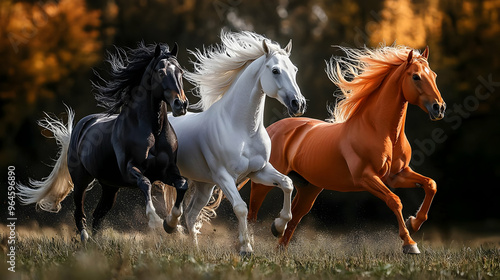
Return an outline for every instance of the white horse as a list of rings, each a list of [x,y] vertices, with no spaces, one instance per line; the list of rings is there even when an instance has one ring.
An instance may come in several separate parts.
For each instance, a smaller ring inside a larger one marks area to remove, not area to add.
[[[269,162],[271,143],[263,123],[265,96],[277,99],[288,108],[288,114],[296,116],[304,113],[306,102],[296,83],[296,75],[297,69],[290,60],[291,42],[283,49],[262,36],[249,32],[229,33],[221,32],[222,44],[203,51],[190,52],[197,58],[198,62],[194,62],[194,73],[186,73],[185,78],[194,84],[201,100],[195,105],[204,111],[199,113],[189,113],[181,117],[169,119],[178,137],[178,166],[182,175],[190,180],[193,197],[185,212],[186,224],[196,243],[199,230],[195,225],[201,210],[209,201],[215,186],[219,186],[232,205],[239,222],[239,236],[240,254],[251,254],[253,250],[251,245],[247,227],[247,205],[242,199],[238,191],[236,183],[248,178],[265,185],[277,186],[284,191],[284,204],[279,216],[273,223],[273,227],[281,235],[291,217],[291,197],[293,185],[290,179],[276,170]],[[166,196],[167,201],[174,198]]]

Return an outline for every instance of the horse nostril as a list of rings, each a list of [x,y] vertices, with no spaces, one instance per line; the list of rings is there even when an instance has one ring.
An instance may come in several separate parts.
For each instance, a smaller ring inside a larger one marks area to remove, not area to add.
[[[291,108],[296,111],[300,108],[300,106],[298,100],[294,99],[291,102]]]
[[[182,103],[179,99],[175,99],[174,102],[174,106],[178,108],[182,107]]]
[[[441,106],[441,110],[440,108],[441,111],[439,112],[444,113],[446,109],[446,103],[443,103]]]
[[[301,109],[303,113],[306,109],[306,104],[307,106],[305,99],[303,99],[301,103]]]
[[[435,113],[436,112],[440,112],[441,110],[441,106],[439,104],[435,103],[432,105],[432,108]]]

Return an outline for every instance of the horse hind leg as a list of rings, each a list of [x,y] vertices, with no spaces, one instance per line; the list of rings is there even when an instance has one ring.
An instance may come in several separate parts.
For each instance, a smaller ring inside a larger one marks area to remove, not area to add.
[[[167,217],[169,210],[165,199],[170,194],[168,194],[171,187],[164,183],[159,181],[155,181],[152,186],[151,191],[152,201],[156,211],[156,213],[161,219],[165,219]]]
[[[193,237],[193,241],[197,247],[198,241],[197,236],[202,225],[203,219],[200,215],[202,210],[209,202],[211,198],[215,185],[211,184],[204,183],[198,182],[189,182],[191,183],[189,187],[192,189],[192,195],[191,200],[186,208],[185,214],[185,218],[186,224],[189,234]]]
[[[100,200],[98,204],[93,213],[93,227],[92,229],[93,235],[96,235],[101,229],[103,219],[105,216],[111,209],[114,206],[119,188],[100,183],[102,187],[102,192]]]
[[[74,185],[74,198],[73,196],[75,206],[74,219],[82,242],[86,242],[89,238],[86,228],[86,216],[84,211],[84,207],[85,193],[88,187],[92,180],[91,176],[85,171],[78,172],[74,171],[70,172],[73,179]]]
[[[254,182],[252,180],[251,187],[250,198],[249,205],[248,220],[254,223],[257,219],[257,215],[259,210],[262,205],[264,200],[268,193],[272,190],[274,186],[268,186]]]
[[[186,192],[188,188],[187,180],[179,176],[173,183],[173,185],[176,191],[176,198],[173,206],[170,212],[167,216],[163,223],[164,230],[168,233],[172,233],[176,230],[181,216],[183,212],[182,205],[183,200]]]
[[[146,178],[144,176],[144,183],[142,184],[147,185],[149,182],[149,187],[148,189],[144,189],[144,187],[140,187],[141,191],[143,191],[145,197],[146,203],[146,215],[148,218],[148,224],[151,229],[159,228],[162,224],[162,219],[157,215],[156,210],[154,206],[152,201],[151,190],[151,186],[150,181]]]
[[[257,172],[253,173],[249,176],[253,182],[269,186],[278,186],[283,192],[284,196],[283,207],[280,212],[279,217],[275,219],[271,227],[272,234],[278,237],[282,236],[287,226],[287,223],[292,219],[291,206],[291,198],[293,190],[293,183],[291,179],[277,171],[271,164],[267,164],[263,169]],[[251,194],[251,200],[256,199],[254,206],[260,206],[265,196],[269,190],[260,187],[260,193],[255,189],[254,194]],[[253,212],[252,215],[256,215],[256,211],[255,214]]]

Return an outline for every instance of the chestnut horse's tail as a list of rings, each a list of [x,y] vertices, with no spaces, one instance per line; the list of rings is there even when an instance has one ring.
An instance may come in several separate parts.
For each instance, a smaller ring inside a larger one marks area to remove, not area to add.
[[[69,172],[67,164],[67,155],[70,142],[74,116],[74,112],[68,106],[67,110],[68,114],[68,120],[66,125],[59,119],[51,117],[46,113],[46,118],[40,120],[38,123],[41,127],[46,129],[53,133],[53,137],[56,141],[59,147],[58,157],[49,176],[39,181],[29,178],[29,187],[18,183],[17,187],[18,191],[17,196],[22,204],[29,204],[36,203],[36,206],[43,210],[50,212],[57,212],[62,208],[60,203],[73,189],[73,184]]]

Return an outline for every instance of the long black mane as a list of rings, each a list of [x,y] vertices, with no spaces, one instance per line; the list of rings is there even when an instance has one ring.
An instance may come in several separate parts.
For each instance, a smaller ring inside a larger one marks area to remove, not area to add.
[[[155,44],[146,46],[144,42],[139,42],[137,48],[133,49],[129,48],[125,49],[116,47],[116,54],[108,52],[108,56],[106,60],[111,66],[110,79],[106,80],[100,76],[98,72],[94,70],[95,75],[105,84],[102,85],[96,82],[91,82],[95,92],[95,98],[99,106],[105,108],[108,114],[118,113],[123,105],[129,101],[133,93],[138,90],[135,88],[140,84],[144,72],[155,55]],[[160,58],[164,58],[168,55],[169,48],[167,44],[160,44],[161,50]]]

